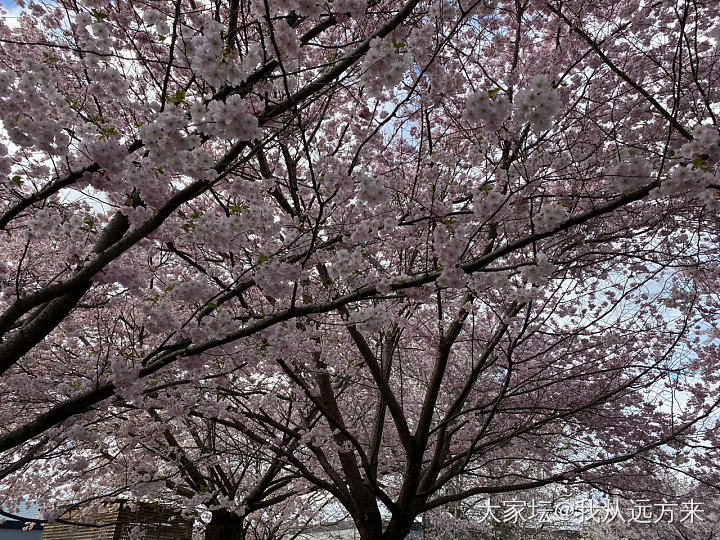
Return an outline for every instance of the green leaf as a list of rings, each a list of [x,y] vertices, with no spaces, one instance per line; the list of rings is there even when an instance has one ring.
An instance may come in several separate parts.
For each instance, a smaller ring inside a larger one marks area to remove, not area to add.
[[[177,90],[174,95],[166,99],[170,103],[176,104],[183,103],[186,97],[186,92],[183,90]]]
[[[59,61],[59,58],[52,56],[48,53],[47,52],[43,52],[43,57],[45,62],[48,63],[55,63]]]
[[[108,18],[108,15],[101,12],[96,9],[92,9],[92,15],[94,16],[97,21],[102,21]]]
[[[87,218],[83,218],[83,223],[86,224],[82,226],[81,225],[80,230],[84,232],[88,232],[92,230],[94,224],[94,220],[90,218],[86,217]]]
[[[250,209],[250,206],[245,204],[232,204],[234,205],[229,205],[228,208],[231,214],[235,215],[239,215],[245,211]]]
[[[701,156],[696,158],[691,162],[693,167],[697,169],[708,170],[707,163],[708,162],[707,158]]]
[[[21,186],[23,182],[20,176],[16,175],[12,177],[11,180],[15,185],[20,186]]]

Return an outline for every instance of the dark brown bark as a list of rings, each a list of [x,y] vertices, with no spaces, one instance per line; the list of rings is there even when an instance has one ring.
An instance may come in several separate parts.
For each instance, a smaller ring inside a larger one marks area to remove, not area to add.
[[[246,540],[246,529],[244,519],[240,516],[226,510],[221,510],[212,511],[212,518],[206,529],[205,536],[205,540]]]
[[[409,513],[396,513],[383,531],[383,524],[379,515],[373,516],[370,520],[363,522],[357,519],[354,521],[361,540],[405,540],[411,532],[414,516]]]
[[[54,330],[76,307],[78,303],[91,286],[91,281],[85,281],[68,290],[68,294],[52,299],[21,325],[11,337],[0,342],[0,375],[1,375]],[[122,212],[117,212],[100,234],[100,236],[93,249],[95,253],[99,254],[122,238],[129,228],[128,218]],[[5,329],[1,332],[4,336]]]
[[[357,529],[361,540],[379,540],[383,538],[382,525],[381,520],[370,520],[363,522],[356,520],[355,523]]]
[[[411,531],[412,525],[414,518],[407,514],[398,516],[396,514],[390,522],[383,536],[382,535],[383,540],[405,540]]]

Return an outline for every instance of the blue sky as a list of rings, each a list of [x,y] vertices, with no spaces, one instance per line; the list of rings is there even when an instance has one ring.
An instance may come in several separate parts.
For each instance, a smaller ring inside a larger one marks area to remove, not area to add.
[[[19,8],[18,7],[14,0],[0,0],[0,6],[6,10],[8,19],[12,18],[17,16]],[[11,24],[10,20],[8,20],[8,24]]]
[[[39,511],[39,506],[35,504],[31,504],[28,506],[22,507],[18,513],[17,511],[17,515],[30,518],[37,517],[38,509]],[[3,0],[3,6],[6,2]],[[4,518],[9,519],[10,518]]]

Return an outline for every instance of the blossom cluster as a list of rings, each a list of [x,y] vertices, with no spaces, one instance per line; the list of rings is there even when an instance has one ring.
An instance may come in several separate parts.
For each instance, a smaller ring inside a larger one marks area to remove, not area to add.
[[[379,96],[385,88],[392,88],[400,83],[409,66],[411,56],[402,53],[403,46],[395,42],[387,42],[377,38],[373,38],[370,43],[370,48],[364,59],[364,71],[362,75],[362,82],[367,85],[371,96]]]
[[[628,155],[628,156],[610,169],[609,175],[613,180],[613,185],[619,189],[622,193],[627,193],[645,185],[649,182],[652,171],[652,167],[648,160],[642,156],[637,154]]]
[[[296,31],[288,23],[285,19],[281,19],[273,24],[273,31],[275,38],[275,43],[277,47],[280,58],[283,62],[286,70],[292,70],[295,66],[294,60],[298,57],[300,44]]]
[[[177,329],[181,321],[178,320],[177,307],[168,296],[164,296],[156,300],[150,298],[142,308],[146,316],[145,325],[148,332],[157,334],[169,332]]]
[[[114,67],[102,65],[97,55],[89,55],[86,62],[88,71],[93,81],[87,89],[95,95],[99,95],[108,94],[113,95],[118,102],[122,102],[126,101],[126,93],[128,89],[128,85],[126,76]]]
[[[536,75],[531,80],[528,86],[519,90],[516,94],[511,104],[504,92],[499,88],[474,92],[467,100],[465,105],[464,118],[474,125],[483,125],[487,132],[496,132],[512,114],[515,121],[519,124],[529,123],[536,132],[546,131],[551,128],[553,120],[559,112],[562,104],[558,91],[549,81],[547,75]]]
[[[188,240],[199,245],[207,244],[221,251],[230,251],[234,248],[235,238],[238,233],[237,220],[235,216],[227,217],[224,215],[217,215],[213,213],[205,213],[194,223],[189,224],[191,228]]]
[[[139,396],[144,387],[144,381],[138,376],[142,365],[114,355],[110,360],[111,373],[109,378],[117,390],[118,394],[128,401],[131,401]]]
[[[285,15],[294,12],[299,15],[305,17],[316,17],[322,14],[324,6],[324,2],[320,2],[316,0],[273,0],[267,3],[271,15]],[[256,15],[260,17],[265,17],[265,4],[261,2],[253,6],[256,11]]]
[[[364,259],[362,253],[358,250],[354,250],[350,251],[346,249],[341,249],[336,252],[335,257],[330,267],[330,273],[335,278],[348,275],[354,271],[362,268],[364,264]]]
[[[542,233],[553,230],[556,227],[566,219],[568,215],[567,209],[563,205],[552,203],[545,203],[533,217],[533,223],[537,232]]]
[[[138,268],[134,265],[121,261],[116,260],[105,268],[95,279],[94,283],[99,284],[118,284],[130,291],[136,294],[140,293],[147,283],[149,279],[149,274],[147,270]]]
[[[376,206],[385,203],[389,193],[389,192],[380,179],[372,177],[368,175],[360,175],[360,185],[358,193],[358,196],[361,201],[371,206]]]
[[[68,152],[69,137],[65,129],[74,125],[74,114],[58,90],[58,82],[54,73],[46,64],[27,59],[22,63],[23,73],[17,78],[13,72],[0,72],[0,118],[11,142],[18,146],[28,148],[33,146],[54,155],[63,156]],[[54,114],[48,114],[49,109]]]
[[[515,119],[520,123],[529,122],[536,131],[546,131],[552,127],[552,121],[560,111],[562,104],[559,94],[545,74],[532,77],[529,86],[518,91],[514,99]]]
[[[443,267],[451,266],[459,262],[466,247],[467,241],[464,234],[459,231],[454,231],[446,227],[437,226],[433,233],[433,246],[440,262]]]
[[[694,192],[699,192],[703,190],[715,179],[713,174],[691,165],[685,164],[679,164],[672,169],[666,177],[662,180],[658,189],[659,193],[666,196],[673,195],[689,191]]]
[[[682,146],[680,152],[683,157],[692,160],[696,160],[699,165],[707,167],[717,164],[720,160],[720,132],[716,126],[710,125],[699,125],[693,131],[693,140],[687,143]]]
[[[505,196],[497,190],[488,190],[478,189],[473,192],[473,214],[479,219],[485,220],[492,216],[502,206],[505,201]]]
[[[248,141],[261,136],[261,131],[258,125],[257,117],[252,114],[251,105],[238,95],[232,95],[223,102],[217,100],[210,102],[205,111],[200,104],[192,108],[193,121],[199,125],[203,132],[225,139]]]
[[[8,154],[8,149],[6,145],[0,143],[0,177],[9,175],[12,169],[12,161]]]
[[[111,175],[117,175],[124,171],[128,164],[128,153],[126,147],[115,140],[111,139],[104,139],[87,143],[86,147],[89,157],[96,163]]]
[[[333,9],[336,13],[341,14],[349,13],[353,18],[358,19],[363,15],[367,6],[367,0],[335,0],[333,3]]]
[[[143,14],[143,21],[149,26],[154,26],[159,35],[167,35],[171,33],[171,29],[166,16],[158,10],[149,7],[144,9]]]
[[[29,221],[29,226],[33,236],[36,238],[43,239],[48,238],[49,235],[55,231],[61,222],[61,217],[55,208],[47,206],[37,211]]]
[[[255,281],[266,296],[277,298],[282,298],[291,292],[293,286],[300,274],[300,268],[299,264],[291,264],[283,262],[275,262],[271,264],[263,264],[259,265],[255,274]]]
[[[209,283],[195,279],[187,279],[189,280],[173,283],[170,293],[171,298],[184,303],[205,302],[210,296],[216,292],[214,288]]]
[[[79,45],[84,49],[92,51],[96,53],[105,54],[109,53],[115,44],[115,40],[112,38],[110,25],[100,17],[95,17],[88,12],[82,11],[75,15],[73,28]]]
[[[543,253],[537,253],[535,264],[523,266],[521,272],[523,280],[527,283],[538,286],[544,285],[547,281],[549,277],[555,269],[555,265],[550,262],[548,256]]]
[[[207,82],[216,87],[228,83],[234,85],[242,84],[262,60],[262,50],[258,43],[250,43],[240,63],[235,61],[232,55],[226,54],[225,45],[222,36],[223,26],[214,21],[208,19],[204,24],[203,32],[196,39],[191,56],[191,66],[195,72],[203,77]]]
[[[483,124],[486,130],[492,132],[497,131],[510,114],[511,108],[510,103],[502,93],[493,91],[483,91],[474,92],[467,101],[464,118],[473,124]]]

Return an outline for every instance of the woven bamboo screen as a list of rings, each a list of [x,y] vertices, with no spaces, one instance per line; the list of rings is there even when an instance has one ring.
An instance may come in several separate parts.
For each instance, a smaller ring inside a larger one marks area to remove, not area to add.
[[[130,540],[130,531],[136,526],[142,527],[142,540],[191,540],[193,522],[183,518],[177,513],[156,505],[141,504],[134,511],[126,506],[120,509],[118,515],[117,526],[113,540]]]
[[[139,526],[142,540],[191,540],[193,521],[182,518],[179,514],[159,505],[144,503],[136,503],[132,508],[124,502],[108,506],[102,511],[86,517],[76,513],[65,516],[68,521],[81,521],[83,517],[88,518],[91,523],[103,525],[99,527],[85,527],[81,525],[59,524],[46,525],[43,532],[42,540],[130,540],[130,533],[134,527]]]

